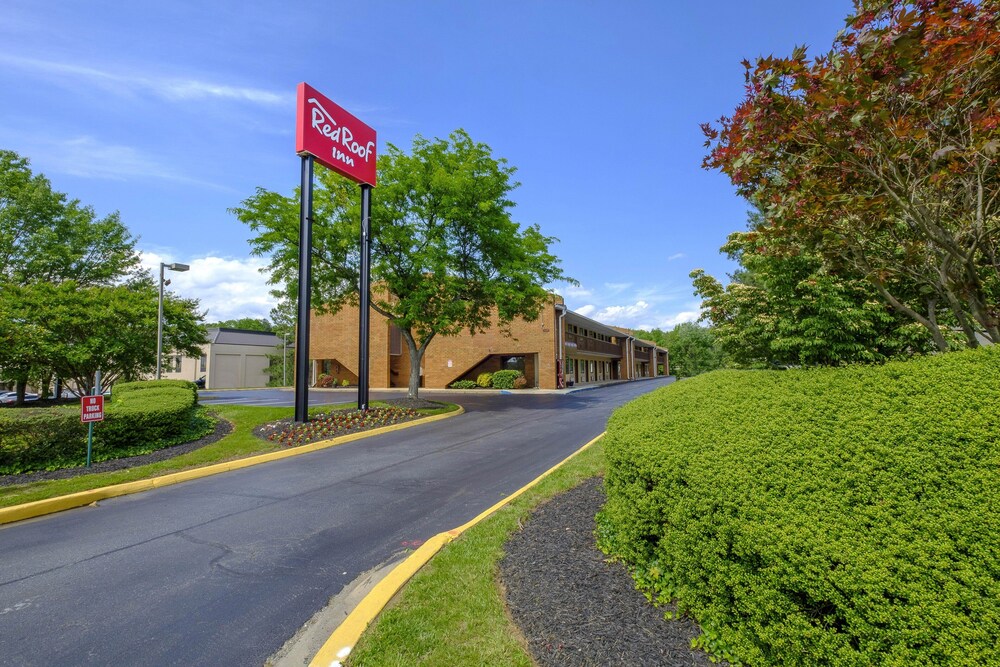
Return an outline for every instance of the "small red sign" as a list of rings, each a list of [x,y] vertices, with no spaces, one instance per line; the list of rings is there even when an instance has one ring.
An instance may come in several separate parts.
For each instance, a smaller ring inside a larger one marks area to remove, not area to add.
[[[104,395],[95,395],[93,396],[83,396],[81,399],[81,422],[86,423],[103,421],[104,417]]]
[[[300,155],[311,155],[323,165],[359,183],[376,186],[376,131],[305,83],[299,83],[297,98],[296,152]]]

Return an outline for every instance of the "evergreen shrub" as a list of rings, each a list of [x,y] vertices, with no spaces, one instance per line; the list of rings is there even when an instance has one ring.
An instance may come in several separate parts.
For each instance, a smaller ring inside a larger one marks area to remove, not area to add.
[[[1000,349],[981,349],[871,367],[783,371],[719,371],[671,385],[620,408],[610,419],[605,440],[607,503],[598,517],[599,546],[629,565],[640,588],[654,601],[674,599],[701,624],[704,633],[698,642],[734,664],[866,666],[875,665],[1000,665]]]
[[[491,379],[493,387],[499,389],[514,389],[516,379],[523,376],[521,372],[516,370],[499,370],[501,371],[494,372]]]
[[[457,389],[473,389],[479,387],[476,381],[472,380],[460,380],[453,382],[450,386],[450,388]]]
[[[482,388],[488,388],[492,386],[492,380],[493,374],[488,372],[484,372],[478,376],[476,381],[478,386]]]

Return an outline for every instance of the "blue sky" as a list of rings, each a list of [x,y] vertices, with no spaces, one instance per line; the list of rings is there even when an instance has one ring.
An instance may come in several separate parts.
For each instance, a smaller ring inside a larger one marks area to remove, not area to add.
[[[298,181],[299,159],[294,153],[295,86],[304,80],[376,129],[380,142],[408,148],[414,136],[441,137],[460,126],[519,169],[514,218],[561,240],[553,248],[579,287],[556,285],[571,309],[612,325],[665,329],[698,316],[688,273],[699,267],[722,279],[734,268],[718,251],[728,233],[745,227],[746,208],[723,175],[699,167],[705,151],[699,124],[732,112],[743,95],[742,58],[789,54],[796,44],[807,44],[813,53],[827,50],[851,9],[850,0],[578,1],[244,1],[173,0],[169,2],[5,0],[0,14],[0,147],[20,152],[60,190],[105,214],[117,210],[136,236],[148,266],[163,260],[190,263],[192,271],[174,276],[173,290],[200,299],[210,320],[267,315],[272,303],[258,270],[265,262],[249,256],[249,230],[226,211],[260,187],[290,193]]]

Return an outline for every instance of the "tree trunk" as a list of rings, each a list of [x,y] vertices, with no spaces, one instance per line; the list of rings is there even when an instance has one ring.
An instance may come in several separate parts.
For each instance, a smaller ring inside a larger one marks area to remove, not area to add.
[[[408,389],[408,398],[418,398],[421,375],[420,371],[422,362],[423,355],[428,345],[435,335],[431,334],[424,340],[418,346],[410,330],[405,328],[399,327],[401,334],[407,345],[409,353],[410,365],[410,369]]]
[[[931,334],[935,344],[940,352],[948,352],[948,345],[937,323],[934,311],[936,307],[936,299],[929,299],[927,304],[928,308],[928,317],[925,317],[893,296],[879,280],[869,279],[890,306],[899,312],[909,317],[916,322],[928,329]]]

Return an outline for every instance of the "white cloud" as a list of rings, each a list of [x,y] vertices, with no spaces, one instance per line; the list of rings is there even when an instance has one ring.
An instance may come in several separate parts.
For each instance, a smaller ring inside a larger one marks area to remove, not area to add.
[[[79,85],[79,80],[83,79],[108,91],[128,96],[140,88],[166,101],[202,101],[208,99],[224,99],[268,106],[288,106],[294,102],[294,94],[277,92],[265,89],[235,86],[183,77],[157,77],[110,71],[77,64],[27,58],[6,54],[0,54],[0,63],[47,77],[51,80],[70,85]]]
[[[672,261],[686,257],[685,253],[680,252],[670,255],[667,259],[667,261]]]
[[[626,290],[632,287],[632,283],[605,283],[604,286],[609,292],[613,294],[617,294]]]
[[[609,306],[602,309],[593,316],[593,319],[610,325],[625,326],[632,324],[640,317],[646,316],[647,311],[649,307],[649,303],[641,300],[633,304],[622,306]]]
[[[0,128],[0,139],[14,145],[20,152],[39,157],[34,161],[47,173],[51,172],[62,173],[80,177],[121,181],[136,179],[156,179],[227,192],[237,192],[231,188],[187,176],[163,164],[155,158],[131,146],[105,143],[88,135],[62,139],[45,136],[32,136]]]
[[[217,321],[244,317],[269,318],[270,310],[278,303],[269,292],[273,288],[266,283],[267,275],[259,271],[268,263],[260,258],[229,258],[212,256],[190,259],[173,257],[168,252],[142,251],[142,265],[150,270],[158,281],[160,262],[179,262],[189,264],[191,269],[186,272],[175,272],[167,270],[164,275],[172,282],[167,289],[181,297],[199,299],[202,311],[207,310],[206,321]]]
[[[583,316],[588,317],[597,309],[593,304],[588,304],[581,307],[574,309],[574,313],[575,312]]]
[[[577,286],[571,285],[567,285],[561,288],[557,288],[555,291],[561,295],[568,298],[584,298],[592,295],[592,291],[583,287],[582,285]]]
[[[679,324],[691,322],[697,322],[701,315],[701,311],[682,311],[665,319],[660,323],[659,328],[666,331],[672,329]]]

